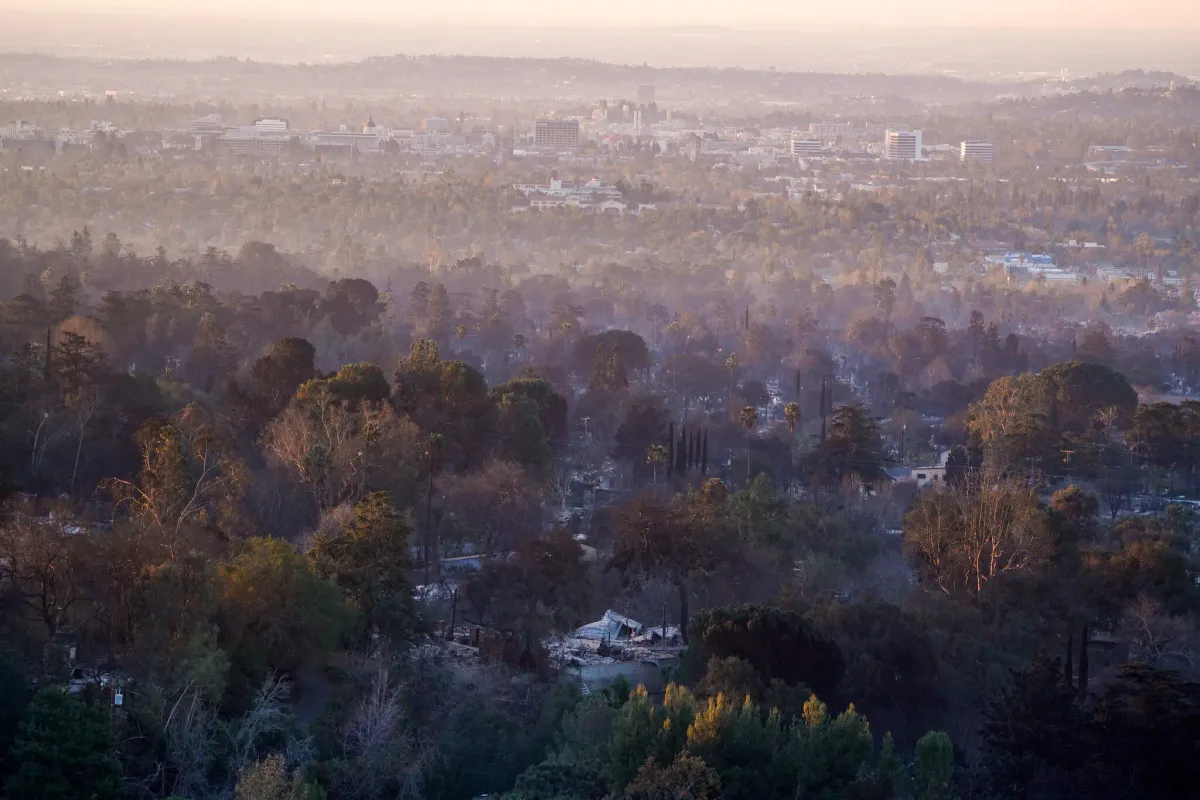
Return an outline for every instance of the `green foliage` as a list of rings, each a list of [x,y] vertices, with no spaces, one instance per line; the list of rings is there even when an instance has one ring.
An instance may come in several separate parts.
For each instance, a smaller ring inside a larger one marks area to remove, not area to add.
[[[918,741],[915,750],[914,775],[914,793],[916,800],[951,800],[952,794],[954,770],[954,749],[949,737],[941,731],[929,731]]]
[[[531,399],[515,394],[502,395],[498,404],[499,422],[498,452],[501,457],[524,466],[535,474],[543,473],[550,464],[552,453],[544,428],[540,419],[537,404]]]
[[[24,666],[14,652],[7,647],[0,645],[0,777],[9,773],[9,749],[16,736],[29,700]]]
[[[531,767],[518,776],[513,791],[504,795],[504,800],[599,800],[605,796],[607,785],[602,767],[595,761],[559,760],[552,759]]]
[[[347,603],[358,612],[364,641],[377,632],[394,641],[401,641],[412,635],[418,625],[417,614],[408,577],[410,529],[384,493],[376,492],[368,495],[354,507],[354,516],[336,537],[321,535],[315,537],[310,555],[318,578],[333,581],[341,591]]]
[[[105,709],[100,706],[90,706],[54,686],[40,691],[31,701],[10,754],[10,761],[17,769],[9,778],[5,788],[5,796],[14,800],[116,800],[123,795],[121,764],[115,757],[116,745]]]
[[[218,604],[222,643],[240,674],[256,684],[271,671],[292,672],[306,664],[319,665],[325,661],[349,626],[349,614],[335,586],[314,574],[307,559],[290,544],[274,538],[255,538],[247,541],[238,555],[219,566],[220,598]]]
[[[491,396],[499,407],[506,397],[522,398],[534,402],[545,439],[556,448],[561,448],[566,442],[568,431],[567,413],[568,409],[566,398],[556,392],[552,384],[540,378],[526,377],[518,377],[492,388]]]
[[[806,465],[813,478],[829,485],[837,486],[846,480],[852,480],[860,484],[869,485],[886,478],[879,427],[877,423],[861,405],[853,404],[840,406],[834,411],[830,424],[827,438],[806,456]]]

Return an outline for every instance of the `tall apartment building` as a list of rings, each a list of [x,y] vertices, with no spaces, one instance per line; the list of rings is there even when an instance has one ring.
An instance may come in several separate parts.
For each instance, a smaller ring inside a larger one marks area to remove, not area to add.
[[[993,162],[995,158],[995,143],[965,140],[960,143],[960,162],[975,161],[989,163]]]
[[[580,125],[578,120],[559,120],[544,119],[535,121],[534,142],[537,149],[558,150],[565,150],[577,148],[580,143]]]
[[[820,138],[806,137],[796,134],[790,139],[790,151],[791,155],[799,157],[819,157],[825,154],[825,147],[824,142]]]
[[[921,159],[922,153],[922,132],[907,130],[886,130],[884,137],[884,158],[888,160],[909,161],[917,161]]]

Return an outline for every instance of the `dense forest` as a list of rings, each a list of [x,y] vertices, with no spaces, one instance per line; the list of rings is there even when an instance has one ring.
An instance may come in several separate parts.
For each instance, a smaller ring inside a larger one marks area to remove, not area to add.
[[[0,725],[6,797],[469,798],[731,798],[1170,797],[1195,780],[1200,701],[1196,669],[1200,519],[1189,500],[1197,489],[1198,403],[1138,400],[1198,380],[1200,344],[1174,327],[1137,337],[1062,319],[1061,305],[1089,303],[1088,286],[1049,299],[1044,289],[976,281],[947,293],[921,260],[900,275],[831,284],[785,272],[763,276],[775,292],[767,305],[697,268],[686,292],[671,298],[678,275],[515,272],[476,258],[404,268],[386,291],[361,278],[322,279],[299,258],[259,243],[191,260],[132,253],[82,231],[54,250],[3,241],[0,394],[4,505],[0,537],[5,676]],[[597,691],[562,677],[554,641],[611,607],[657,622],[681,646],[658,694],[620,679]],[[1112,318],[1180,307],[1186,297],[1146,279],[1102,297]],[[944,487],[927,491],[893,475],[943,453]],[[443,573],[448,558],[478,557],[467,574]],[[592,475],[607,489],[575,498]]]

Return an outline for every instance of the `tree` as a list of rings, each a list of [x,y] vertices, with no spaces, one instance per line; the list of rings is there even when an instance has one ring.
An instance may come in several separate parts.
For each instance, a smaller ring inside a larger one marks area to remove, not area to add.
[[[321,313],[328,318],[335,331],[344,336],[354,335],[377,319],[382,310],[377,289],[368,281],[356,278],[348,278],[335,281],[328,284],[320,305]]]
[[[664,445],[667,440],[667,412],[662,406],[658,398],[650,396],[635,398],[614,436],[613,456],[618,459],[633,463],[635,476],[640,473],[639,466],[644,463],[647,448],[655,444]]]
[[[960,590],[978,596],[992,580],[1003,575],[1029,571],[1049,564],[1056,555],[1054,537],[1046,512],[1040,507],[1034,490],[1016,481],[988,481],[974,480],[942,491],[923,493],[905,517],[903,531],[904,551],[916,562],[921,580],[948,593]]]
[[[1039,658],[1027,671],[1013,671],[1010,688],[989,698],[985,710],[985,721],[982,732],[989,776],[1000,796],[1023,797],[1034,796],[1033,791],[1064,784],[1071,786],[1072,775],[1084,765],[1088,756],[1083,742],[1085,715],[1079,705],[1079,695],[1065,680],[1061,661]]]
[[[618,570],[628,583],[651,579],[662,580],[674,586],[679,594],[679,624],[684,642],[688,641],[689,601],[689,585],[691,580],[716,568],[722,561],[722,544],[719,534],[710,526],[691,521],[677,508],[638,498],[617,510],[611,561],[607,568]]]
[[[943,732],[929,731],[918,740],[915,751],[914,778],[914,793],[916,800],[953,800],[954,749],[949,737]]]
[[[339,397],[329,382],[315,381],[305,385],[283,413],[268,424],[263,436],[264,448],[269,458],[308,490],[317,509],[326,512],[347,501],[356,501],[371,491],[388,490],[401,500],[413,501],[420,469],[422,433],[412,421],[402,418],[388,405],[367,400],[354,405]]]
[[[568,758],[551,758],[526,770],[517,779],[513,791],[505,795],[505,800],[588,800],[605,796],[607,786],[601,766],[595,761],[587,760],[579,761]]]
[[[222,641],[240,672],[256,682],[272,671],[289,673],[306,664],[321,664],[348,628],[349,616],[334,584],[317,577],[307,559],[288,543],[275,538],[253,538],[246,541],[240,553],[219,567],[220,596],[218,612]]]
[[[137,481],[115,479],[108,483],[118,508],[124,508],[138,527],[149,533],[170,560],[182,552],[193,530],[230,522],[236,513],[247,479],[247,475],[224,431],[194,403],[168,421],[152,420],[143,425],[135,437],[141,452],[141,467]]]
[[[968,431],[982,444],[989,466],[998,470],[1017,464],[1026,457],[1036,457],[1042,454],[1048,445],[1057,441],[1050,424],[1052,400],[1052,388],[1049,383],[1032,374],[1025,373],[1014,377],[1008,376],[997,379],[989,385],[984,398],[971,404]]]
[[[883,463],[882,447],[878,425],[859,404],[840,406],[834,413],[828,435],[809,456],[809,468],[822,480],[835,485],[852,478],[865,486],[887,478]]]
[[[7,600],[29,612],[45,630],[47,640],[52,641],[59,632],[70,630],[91,616],[91,602],[82,556],[86,542],[85,521],[63,512],[46,512],[29,503],[7,508],[0,523],[0,572]]]
[[[98,705],[88,705],[56,687],[52,686],[41,690],[31,701],[10,754],[11,762],[18,767],[6,783],[6,796],[18,800],[117,800],[123,796],[121,764],[115,757],[116,746],[105,709]]]
[[[357,611],[362,622],[362,639],[367,642],[376,632],[400,642],[411,635],[418,625],[417,614],[408,577],[410,530],[384,492],[373,492],[355,505],[353,519],[344,525],[337,537],[318,532],[310,552],[317,576],[338,586],[348,604]]]
[[[478,470],[468,473],[448,474],[439,479],[440,505],[447,512],[438,526],[438,542],[452,542],[470,552],[482,553],[488,556],[501,555],[512,551],[520,541],[538,530],[541,524],[542,498],[540,487],[525,469],[513,462],[491,461]]]
[[[500,406],[506,397],[518,397],[527,399],[534,403],[545,440],[556,450],[565,445],[568,433],[568,407],[566,398],[555,390],[551,383],[541,378],[529,377],[518,377],[492,388],[491,395],[495,403]]]
[[[244,770],[240,776],[234,794],[235,800],[325,800],[325,792],[316,785],[307,782],[297,773],[288,778],[285,760],[282,755],[273,754]]]
[[[597,353],[603,352],[616,357],[624,369],[639,371],[649,369],[651,362],[650,353],[645,341],[641,336],[631,331],[611,329],[599,333],[581,336],[575,342],[572,349],[574,371],[582,376],[595,366]]]
[[[1098,415],[1111,409],[1114,413],[1114,425],[1126,428],[1132,421],[1138,405],[1137,394],[1123,375],[1101,364],[1072,361],[1054,365],[1038,373],[1038,377],[1048,382],[1054,398],[1058,425],[1061,430],[1076,432],[1089,430],[1096,424]]]
[[[739,363],[738,354],[735,352],[729,355],[725,361],[725,366],[729,373],[729,390],[728,407],[730,416],[732,416],[734,405],[733,401],[735,381],[735,374]]]
[[[668,456],[667,449],[661,445],[653,445],[647,449],[647,462],[651,467],[653,473],[652,484],[655,497],[657,497],[657,476],[659,467],[666,463]]]
[[[301,386],[316,376],[315,364],[315,348],[303,338],[286,337],[275,344],[268,354],[256,360],[250,372],[256,394],[263,398],[269,410],[269,416],[273,416],[283,409]]]
[[[794,438],[797,427],[801,421],[801,412],[799,403],[793,401],[786,404],[784,408],[784,417],[787,423],[789,430],[789,434]]]
[[[750,479],[750,446],[752,434],[758,422],[758,414],[756,409],[752,406],[746,406],[739,411],[738,420],[741,427],[746,431],[747,439],[746,451],[747,463],[746,483],[749,485]]]
[[[792,474],[795,464],[794,452],[796,431],[801,421],[801,410],[798,402],[793,401],[788,403],[784,406],[784,417],[788,426],[789,434],[788,446],[789,466],[789,481],[794,480]]]
[[[591,596],[591,583],[580,544],[565,529],[557,528],[544,535],[521,540],[510,558],[488,560],[481,571],[472,576],[466,587],[466,597],[475,609],[478,620],[509,635],[514,646],[511,655],[514,662],[526,656],[532,657],[546,634],[570,631],[584,620]]]
[[[626,787],[622,797],[626,800],[715,800],[720,797],[721,781],[717,775],[702,759],[685,752],[681,754],[665,769],[652,759],[648,760],[639,770],[635,779]]]
[[[439,433],[444,437],[446,464],[458,470],[480,465],[491,452],[499,413],[493,399],[489,394],[486,382],[480,373],[462,361],[444,361],[439,358],[437,344],[428,340],[417,340],[412,343],[409,355],[398,363],[393,380],[394,387],[392,403],[397,413],[409,417],[428,434]]]
[[[753,665],[765,686],[777,679],[791,686],[803,685],[820,693],[829,693],[835,690],[845,670],[845,659],[838,645],[823,631],[796,612],[768,606],[748,605],[710,609],[697,613],[690,622],[690,641],[695,642],[702,652],[717,658],[737,657]]]

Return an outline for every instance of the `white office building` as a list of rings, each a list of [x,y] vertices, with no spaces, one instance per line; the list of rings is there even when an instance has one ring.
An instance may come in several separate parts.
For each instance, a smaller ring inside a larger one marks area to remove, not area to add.
[[[277,154],[282,151],[298,138],[290,129],[287,121],[275,118],[263,118],[255,121],[253,125],[229,129],[216,141],[234,154],[261,155]]]
[[[798,135],[794,135],[790,141],[790,151],[791,155],[804,158],[819,158],[826,154],[824,142],[818,138],[807,137]]]
[[[920,160],[922,156],[922,132],[918,130],[886,130],[884,141],[884,156],[886,160],[915,162]]]
[[[975,161],[989,163],[993,162],[995,158],[995,147],[994,143],[979,141],[966,140],[961,142],[959,155],[961,162]]]
[[[536,121],[534,133],[535,148],[558,151],[578,148],[581,140],[580,127],[578,120],[564,120],[542,119]]]

